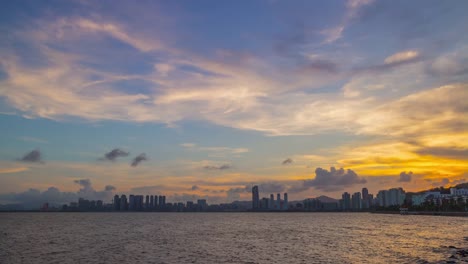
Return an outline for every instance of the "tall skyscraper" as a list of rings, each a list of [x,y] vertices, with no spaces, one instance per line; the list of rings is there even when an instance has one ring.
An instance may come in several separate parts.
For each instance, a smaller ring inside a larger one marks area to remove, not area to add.
[[[150,208],[153,209],[154,207],[154,196],[152,195],[150,195]]]
[[[355,210],[360,210],[362,208],[361,205],[361,193],[359,192],[355,192],[352,196],[351,200],[352,204],[352,209]]]
[[[129,201],[128,208],[129,211],[134,211],[135,209],[135,196],[131,194],[129,197]]]
[[[361,204],[363,209],[366,209],[370,207],[370,202],[368,190],[367,188],[362,188],[362,202]]]
[[[343,206],[342,209],[344,211],[350,210],[351,208],[351,197],[349,193],[348,192],[344,192],[342,195]]]
[[[284,197],[283,208],[281,209],[285,210],[288,210],[288,194],[286,193],[284,193]]]
[[[281,208],[281,198],[280,193],[277,193],[277,198],[275,208],[276,210],[280,210]]]
[[[113,208],[115,211],[119,211],[120,209],[120,199],[118,195],[115,195],[113,201]]]
[[[158,203],[159,205],[158,200],[158,196],[156,195],[154,195],[154,207],[155,209],[158,208]]]
[[[259,190],[257,185],[256,185],[252,187],[252,209],[254,210],[258,210],[259,208]]]
[[[126,195],[121,195],[120,202],[120,211],[124,211],[128,210],[128,207]]]
[[[275,206],[274,199],[274,194],[270,194],[269,209],[272,210],[273,210]]]
[[[145,208],[148,209],[150,208],[150,199],[149,195],[146,195],[145,204]]]

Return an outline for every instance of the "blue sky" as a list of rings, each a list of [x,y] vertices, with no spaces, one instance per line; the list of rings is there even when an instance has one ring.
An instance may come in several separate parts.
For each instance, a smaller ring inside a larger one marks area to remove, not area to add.
[[[51,186],[70,193],[85,188],[81,195],[92,197],[107,185],[115,186],[105,194],[137,192],[165,193],[175,200],[203,197],[214,203],[249,198],[248,187],[260,183],[262,193],[289,191],[293,200],[324,194],[337,197],[344,190],[355,191],[367,185],[373,193],[383,188],[401,186],[410,190],[453,184],[467,180],[468,127],[467,102],[468,49],[466,1],[374,1],[370,0],[324,1],[143,1],[136,4],[129,1],[84,1],[10,1],[1,3],[0,16],[0,99],[0,195],[0,202],[16,202],[31,188],[39,190],[39,195]],[[316,167],[331,171],[324,183],[316,179]],[[129,153],[104,162],[105,155],[115,149]],[[144,152],[148,158],[135,166],[130,166],[132,159]],[[93,187],[76,184],[76,179],[89,179]],[[412,171],[411,181],[401,181],[400,175]],[[332,173],[330,167],[344,168],[346,173]],[[28,158],[28,154],[40,153],[40,158]]]

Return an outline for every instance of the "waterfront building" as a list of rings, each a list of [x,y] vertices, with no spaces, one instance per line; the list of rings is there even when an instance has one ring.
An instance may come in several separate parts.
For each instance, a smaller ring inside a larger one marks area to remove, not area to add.
[[[310,198],[303,200],[303,206],[305,211],[321,211],[322,209],[322,204],[320,200],[318,199]]]
[[[351,199],[351,203],[353,211],[354,210],[360,210],[362,208],[361,203],[361,194],[360,192],[356,192],[352,195]]]
[[[370,201],[369,196],[368,189],[364,187],[363,189],[362,187],[362,200],[361,205],[362,209],[366,209],[370,208]]]
[[[187,210],[192,211],[195,209],[194,206],[194,205],[193,201],[188,201],[187,200],[186,205]]]
[[[154,196],[152,195],[150,195],[150,208],[153,209],[154,207]]]
[[[259,209],[264,210],[268,210],[269,208],[269,199],[267,198],[262,198],[260,201]]]
[[[145,208],[148,209],[150,208],[150,199],[149,195],[146,195],[145,204]]]
[[[252,209],[254,210],[258,210],[259,208],[259,190],[257,185],[256,185],[252,187]]]
[[[386,201],[385,197],[388,195],[386,195],[387,191],[385,190],[380,190],[377,195],[378,205],[378,206],[383,207],[387,206],[386,205]]]
[[[197,201],[197,205],[199,209],[199,210],[204,211],[206,210],[208,206],[207,203],[206,199],[198,199]]]
[[[450,188],[450,195],[453,196],[463,196],[468,195],[468,189],[465,188],[465,189]]]
[[[277,198],[275,208],[276,210],[280,210],[281,208],[281,198],[280,193],[277,193]]]
[[[270,194],[269,207],[270,210],[274,210],[275,205],[274,198],[274,194]]]
[[[118,195],[115,195],[113,201],[113,210],[118,211],[120,210],[120,199]]]
[[[162,208],[163,206],[162,207],[163,203],[163,197],[161,194],[158,199],[158,208]]]
[[[286,193],[284,193],[284,197],[283,208],[281,209],[285,210],[288,210],[288,194]]]
[[[131,194],[129,196],[128,210],[131,211],[133,211],[135,208],[135,196]]]
[[[126,195],[121,195],[120,202],[120,211],[126,211],[128,208],[127,200]]]
[[[350,210],[351,208],[351,197],[349,193],[348,192],[344,192],[342,195],[342,210],[345,211]]]

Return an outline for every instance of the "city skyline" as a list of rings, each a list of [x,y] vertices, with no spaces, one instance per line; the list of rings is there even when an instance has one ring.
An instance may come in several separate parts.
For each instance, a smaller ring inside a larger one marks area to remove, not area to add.
[[[251,200],[251,187],[257,184],[260,198],[271,193],[287,193],[290,201],[323,195],[339,198],[345,190],[352,195],[365,187],[375,195],[381,190],[400,187],[409,192],[468,182],[468,62],[468,36],[458,33],[468,31],[467,1],[423,1],[397,2],[365,0],[314,2],[301,0],[294,4],[277,1],[228,2],[220,3],[213,1],[189,2],[178,1],[131,4],[125,1],[100,2],[76,1],[7,1],[0,4],[0,29],[5,35],[0,44],[0,204],[26,202],[49,197],[66,202],[82,198],[108,201],[117,193],[136,194],[163,193],[173,201],[205,199],[213,203]]]

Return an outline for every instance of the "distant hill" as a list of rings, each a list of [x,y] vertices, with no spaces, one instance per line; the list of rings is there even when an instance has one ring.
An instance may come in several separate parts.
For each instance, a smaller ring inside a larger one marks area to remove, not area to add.
[[[321,201],[323,203],[335,203],[339,202],[339,200],[326,196],[323,195],[315,198],[316,199],[317,199]]]
[[[426,192],[439,192],[443,194],[450,194],[450,188],[455,188],[459,189],[468,188],[468,182],[463,183],[453,186],[447,187],[440,186],[442,187],[437,187],[426,190],[424,190],[416,192],[407,192],[407,194],[411,195],[418,194],[422,194]]]

